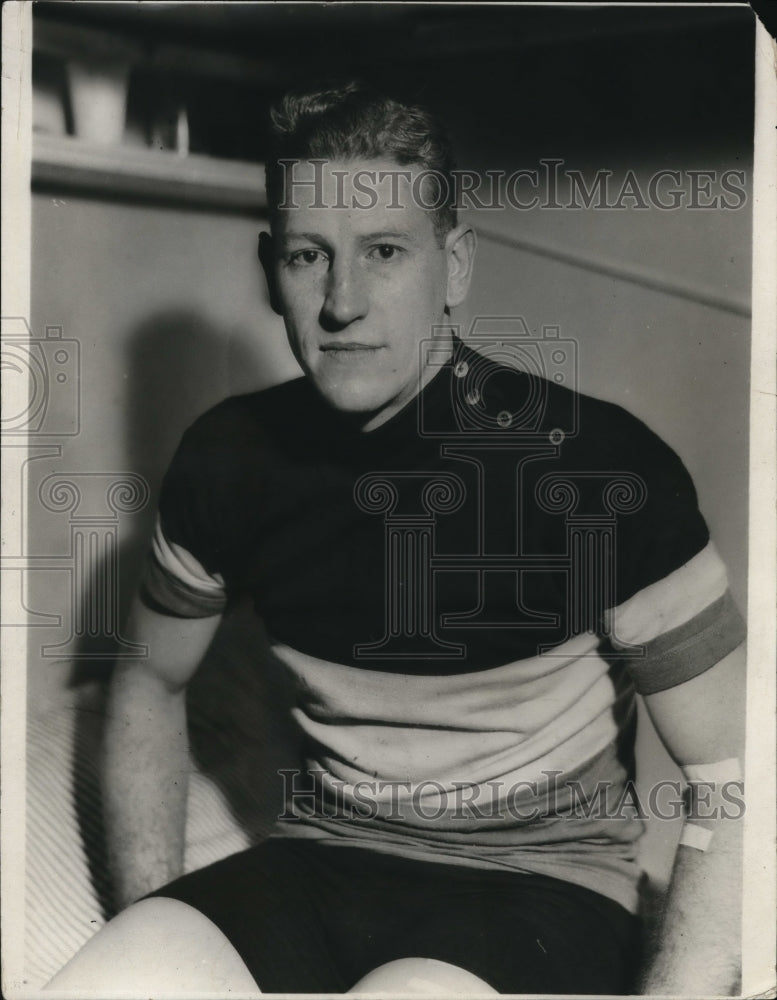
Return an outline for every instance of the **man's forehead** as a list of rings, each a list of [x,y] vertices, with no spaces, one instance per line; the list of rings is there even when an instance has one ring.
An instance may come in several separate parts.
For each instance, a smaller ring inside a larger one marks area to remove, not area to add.
[[[376,228],[388,232],[416,231],[423,232],[433,229],[433,223],[425,199],[424,169],[418,165],[401,165],[389,158],[343,160],[302,160],[286,161],[284,165],[284,186],[277,216],[285,232],[305,231],[312,227],[345,225],[357,231],[370,231]]]

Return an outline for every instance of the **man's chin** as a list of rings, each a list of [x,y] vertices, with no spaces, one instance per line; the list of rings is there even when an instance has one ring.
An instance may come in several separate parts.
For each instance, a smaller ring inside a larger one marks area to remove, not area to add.
[[[386,397],[385,389],[381,392],[376,392],[374,388],[357,385],[334,385],[330,383],[316,383],[316,388],[327,404],[336,411],[346,416],[352,416],[356,419],[362,417],[365,423],[371,423],[380,417],[384,410],[391,410],[391,397]]]
[[[377,400],[370,394],[342,390],[329,387],[319,387],[319,392],[327,403],[335,410],[344,414],[362,415],[368,417],[380,411],[387,404],[382,400]]]

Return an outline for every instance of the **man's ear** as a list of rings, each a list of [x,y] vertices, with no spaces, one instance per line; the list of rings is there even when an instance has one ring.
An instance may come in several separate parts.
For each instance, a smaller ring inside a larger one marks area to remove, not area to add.
[[[282,315],[275,274],[275,259],[273,239],[270,233],[264,231],[259,234],[258,247],[258,254],[266,279],[271,307],[278,315]]]
[[[470,286],[477,242],[475,232],[469,224],[462,223],[447,234],[445,248],[448,270],[448,275],[446,299],[446,307],[452,308],[461,304],[466,297]]]

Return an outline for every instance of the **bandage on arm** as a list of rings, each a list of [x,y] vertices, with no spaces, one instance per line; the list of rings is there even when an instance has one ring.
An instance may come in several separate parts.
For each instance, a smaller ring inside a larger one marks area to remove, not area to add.
[[[708,825],[703,825],[704,820],[713,821],[719,817],[716,812],[723,801],[723,786],[733,783],[741,783],[743,779],[741,764],[738,758],[727,758],[720,761],[710,763],[687,765],[681,768],[688,784],[688,797],[686,801],[686,809],[689,817],[684,823],[679,841],[680,845],[704,852],[709,848],[714,836],[714,829]],[[699,816],[700,799],[699,794],[700,786],[706,791],[705,806],[711,811],[709,816]]]

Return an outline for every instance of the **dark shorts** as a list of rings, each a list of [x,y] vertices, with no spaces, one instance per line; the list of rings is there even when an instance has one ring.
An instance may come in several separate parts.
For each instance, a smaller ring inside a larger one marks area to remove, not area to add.
[[[273,839],[181,878],[152,894],[185,901],[209,917],[232,942],[263,992],[344,993],[369,971],[387,962],[406,957],[434,958],[466,969],[502,993],[629,993],[638,957],[639,921],[616,903],[592,891],[548,877],[406,859],[351,847],[291,839]]]

